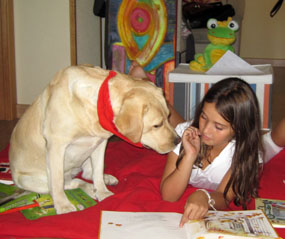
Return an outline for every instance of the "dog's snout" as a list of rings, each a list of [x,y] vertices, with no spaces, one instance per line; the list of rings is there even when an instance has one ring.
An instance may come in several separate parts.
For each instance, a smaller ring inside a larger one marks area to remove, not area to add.
[[[174,144],[177,145],[181,142],[181,137],[177,136],[174,140]]]

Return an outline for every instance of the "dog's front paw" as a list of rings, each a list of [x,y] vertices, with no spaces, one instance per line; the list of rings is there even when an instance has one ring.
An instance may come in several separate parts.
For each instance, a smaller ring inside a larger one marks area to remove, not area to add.
[[[63,214],[75,211],[77,211],[76,207],[71,203],[68,200],[64,202],[63,201],[60,203],[55,203],[55,209],[57,214]]]
[[[110,191],[109,190],[105,191],[96,191],[95,195],[97,200],[100,201],[101,201],[108,197],[113,195],[114,194]]]
[[[81,187],[83,190],[84,191],[91,197],[94,199],[96,199],[96,190],[94,188],[93,184],[92,184],[85,182]]]
[[[117,185],[118,183],[118,179],[115,177],[109,174],[104,174],[104,181],[106,185]]]

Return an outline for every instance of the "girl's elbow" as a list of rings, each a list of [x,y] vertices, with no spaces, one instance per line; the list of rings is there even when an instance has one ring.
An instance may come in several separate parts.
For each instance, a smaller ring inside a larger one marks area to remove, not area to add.
[[[160,191],[162,199],[162,200],[170,202],[174,202],[178,200],[179,198],[178,196],[177,198],[177,193],[174,192],[176,191],[173,191],[171,187],[166,183],[164,182],[166,181],[162,181],[160,187]]]
[[[175,202],[179,199],[177,198],[172,195],[168,193],[161,192],[161,194],[162,200],[170,202]]]

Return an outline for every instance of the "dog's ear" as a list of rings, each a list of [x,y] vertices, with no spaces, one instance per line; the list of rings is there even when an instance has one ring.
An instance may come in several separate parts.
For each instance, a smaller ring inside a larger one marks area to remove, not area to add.
[[[123,100],[119,114],[114,118],[114,122],[119,132],[133,142],[136,143],[140,142],[142,136],[143,130],[143,116],[147,109],[147,105],[143,103],[143,100],[139,100],[138,94],[140,94],[140,92],[135,92],[134,90],[130,90],[132,91],[128,92]],[[135,96],[136,93],[136,98]]]

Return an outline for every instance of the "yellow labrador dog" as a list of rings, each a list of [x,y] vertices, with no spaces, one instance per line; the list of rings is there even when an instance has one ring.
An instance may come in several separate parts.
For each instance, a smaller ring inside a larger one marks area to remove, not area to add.
[[[21,188],[39,193],[51,193],[57,214],[67,213],[76,210],[66,197],[63,189],[71,189],[79,187],[92,197],[100,201],[113,194],[105,186],[117,184],[117,180],[114,176],[104,174],[104,157],[107,140],[114,134],[138,146],[143,145],[163,154],[172,150],[180,139],[168,121],[169,111],[161,89],[156,87],[153,83],[115,72],[102,69],[98,67],[72,66],[58,72],[54,78],[43,92],[27,110],[16,125],[11,137],[9,156],[14,183]],[[93,185],[74,177],[83,170],[83,178],[93,180]]]

